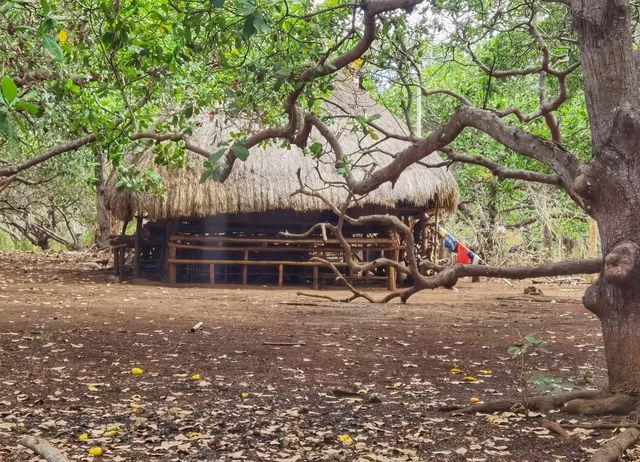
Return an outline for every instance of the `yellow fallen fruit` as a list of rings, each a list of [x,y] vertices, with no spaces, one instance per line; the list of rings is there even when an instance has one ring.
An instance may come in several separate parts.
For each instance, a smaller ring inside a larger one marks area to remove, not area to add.
[[[249,393],[247,392],[242,392],[241,395],[242,398],[247,398],[249,397]]]
[[[68,38],[68,36],[67,32],[63,29],[61,29],[58,34],[58,39],[60,44],[63,45],[65,44]]]
[[[455,374],[459,374],[463,372],[460,368],[455,367],[451,369],[450,368],[450,372]]]
[[[476,404],[480,402],[481,401],[480,398],[476,397],[471,397],[469,400],[470,403],[472,404]]]
[[[476,377],[470,376],[466,376],[462,379],[466,382],[478,382],[478,379]]]
[[[108,424],[106,427],[106,431],[119,431],[119,429],[120,429],[118,424]]]
[[[197,381],[201,379],[201,375],[198,373],[196,373],[191,376],[191,378],[192,380]]]
[[[98,387],[96,385],[90,384],[88,386],[88,390],[92,392],[96,392],[98,391]]]
[[[81,441],[85,441],[89,440],[89,434],[87,433],[83,433],[77,438]]]
[[[201,434],[202,433],[193,431],[194,432],[190,432],[185,435],[189,438],[193,439],[201,437]]]
[[[98,457],[102,456],[104,453],[103,449],[100,447],[93,447],[89,449],[89,453],[91,456]]]
[[[143,374],[145,372],[142,369],[138,368],[132,368],[131,370],[131,374],[134,375],[138,376]]]
[[[353,439],[347,434],[343,434],[338,436],[339,441],[340,441],[345,445],[349,445],[353,444]]]
[[[493,373],[494,372],[490,369],[483,369],[478,371],[478,373],[481,375],[491,376]]]
[[[113,437],[119,435],[119,431],[117,430],[108,430],[103,433],[103,436],[108,437]]]

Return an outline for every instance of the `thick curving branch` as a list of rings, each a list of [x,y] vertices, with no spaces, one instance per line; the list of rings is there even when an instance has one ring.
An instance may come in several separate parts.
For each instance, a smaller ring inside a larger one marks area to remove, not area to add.
[[[414,282],[413,286],[389,294],[389,300],[399,298],[403,303],[419,291],[443,287],[452,288],[462,277],[480,277],[518,279],[551,276],[559,276],[579,274],[592,274],[600,272],[604,266],[602,260],[596,259],[553,263],[536,267],[493,267],[482,265],[464,265],[460,264],[449,267],[430,265],[437,273],[431,276],[423,275],[419,267],[412,230],[397,217],[390,215],[371,215],[355,218],[348,215],[346,211],[353,199],[351,195],[340,208],[322,194],[305,186],[298,170],[298,180],[301,187],[293,194],[302,194],[319,199],[324,202],[331,211],[339,217],[338,226],[327,223],[316,224],[301,236],[308,236],[317,228],[328,229],[338,239],[343,249],[344,260],[350,270],[359,276],[381,267],[392,267],[400,273],[410,276]],[[386,258],[379,258],[369,262],[360,262],[355,259],[349,241],[342,235],[342,225],[345,222],[353,226],[361,226],[373,223],[388,225],[404,238],[406,263]],[[382,302],[346,284],[356,298],[364,298],[373,302]],[[340,274],[334,264],[333,271]],[[323,260],[325,264],[330,262]]]
[[[518,169],[513,169],[504,167],[497,163],[482,157],[457,152],[449,148],[442,148],[440,151],[446,155],[451,161],[456,162],[478,165],[486,168],[492,172],[499,180],[512,179],[555,185],[560,185],[561,181],[557,174],[548,174]]]
[[[558,174],[548,174],[518,169],[511,169],[485,158],[457,152],[448,147],[443,147],[439,151],[443,153],[448,157],[449,161],[440,162],[435,164],[431,164],[421,161],[414,162],[417,164],[427,168],[450,167],[454,162],[474,164],[482,166],[490,170],[495,176],[501,180],[508,179],[514,179],[553,185],[560,186],[562,182]],[[416,136],[393,133],[374,122],[367,121],[366,124],[373,128],[389,139],[395,139],[415,143],[421,140]],[[339,145],[338,139],[333,134],[329,137],[325,136],[335,153],[341,153],[336,158],[342,157],[342,149]],[[340,118],[345,117],[353,120],[356,116],[348,115],[347,109],[340,105],[330,100],[324,99],[327,104],[332,104],[346,114],[335,117],[333,118]],[[326,125],[324,130],[319,130],[324,137],[326,132],[330,132]],[[397,154],[382,152],[393,158],[397,158]]]
[[[582,206],[582,200],[573,190],[573,180],[577,176],[580,163],[577,158],[558,144],[512,126],[508,124],[491,111],[469,106],[462,106],[456,110],[447,123],[434,131],[426,138],[413,144],[398,154],[393,161],[375,171],[355,184],[352,189],[357,194],[365,194],[375,189],[386,182],[395,183],[402,172],[412,164],[423,159],[435,151],[441,150],[457,138],[464,128],[469,127],[476,128],[517,153],[541,162],[556,172],[560,180],[559,183],[578,204]]]
[[[586,260],[581,260],[561,262],[556,262],[535,267],[494,267],[482,265],[457,265],[442,270],[437,276],[443,273],[451,273],[446,278],[452,277],[456,280],[463,277],[482,277],[495,278],[518,279],[526,279],[538,277],[565,276],[579,274],[595,274],[601,271],[603,263],[601,259],[588,259]]]

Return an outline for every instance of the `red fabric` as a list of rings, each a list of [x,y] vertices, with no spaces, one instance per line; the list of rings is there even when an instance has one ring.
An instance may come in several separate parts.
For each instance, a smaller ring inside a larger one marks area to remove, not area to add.
[[[460,242],[458,242],[457,251],[457,259],[458,263],[464,264],[468,264],[471,263],[471,259],[469,256],[469,249],[468,249]]]

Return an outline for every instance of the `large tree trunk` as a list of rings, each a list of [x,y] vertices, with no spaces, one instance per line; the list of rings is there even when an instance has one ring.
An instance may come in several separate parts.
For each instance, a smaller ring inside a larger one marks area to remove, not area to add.
[[[586,209],[598,222],[605,263],[599,280],[587,290],[584,300],[586,307],[598,316],[602,326],[611,392],[640,393],[640,218],[640,84],[636,54],[632,51],[628,0],[594,0],[583,2],[576,0],[570,4],[574,27],[578,33],[585,86],[585,92],[591,127],[593,160],[582,168],[574,183],[575,191],[585,199]]]
[[[630,394],[640,393],[640,301],[636,296],[634,300],[626,300],[625,305],[609,312],[602,317],[603,336],[605,341],[605,352],[608,366],[609,386],[611,391]]]
[[[599,281],[588,289],[584,299],[585,306],[596,314],[601,321],[608,371],[610,392],[634,394],[640,393],[640,287],[639,282],[636,278],[634,285],[622,289],[608,282],[601,277]],[[607,270],[603,270],[606,278]]]
[[[41,250],[45,251],[50,249],[50,239],[48,236],[41,234],[40,233],[37,237],[37,244],[41,249]]]

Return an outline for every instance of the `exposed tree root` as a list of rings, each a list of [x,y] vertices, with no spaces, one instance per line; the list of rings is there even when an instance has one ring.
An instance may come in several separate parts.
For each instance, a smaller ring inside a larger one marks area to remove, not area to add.
[[[611,440],[606,443],[592,455],[590,462],[614,462],[620,460],[626,449],[630,447],[640,439],[640,430],[636,428],[629,428]]]
[[[636,423],[614,422],[583,422],[581,423],[576,423],[572,424],[568,423],[559,424],[562,428],[567,429],[580,428],[584,429],[603,430],[610,430],[622,428],[633,428],[640,429],[640,425]]]
[[[611,396],[593,399],[575,399],[566,403],[562,411],[571,414],[590,416],[605,415],[627,415],[636,409],[638,403],[638,399],[624,394],[616,394]]]
[[[497,400],[456,409],[448,408],[462,413],[488,413],[509,411],[519,407],[534,411],[542,412],[562,407],[562,412],[569,414],[589,416],[612,415],[627,415],[634,420],[640,418],[640,398],[623,394],[611,394],[597,390],[577,390],[555,395],[529,397],[523,402],[522,398],[506,399]]]
[[[33,436],[26,436],[17,441],[19,444],[32,450],[37,454],[49,462],[70,462],[70,460],[60,451],[45,440],[41,438]]]
[[[528,398],[523,402],[522,398],[497,400],[465,407],[457,411],[464,413],[488,413],[509,411],[518,406],[523,406],[527,409],[534,411],[546,411],[563,406],[565,403],[576,400],[585,400],[603,398],[609,395],[598,390],[576,390],[569,392],[545,396],[537,396]]]

